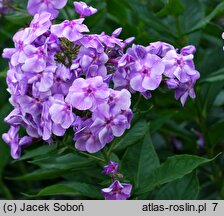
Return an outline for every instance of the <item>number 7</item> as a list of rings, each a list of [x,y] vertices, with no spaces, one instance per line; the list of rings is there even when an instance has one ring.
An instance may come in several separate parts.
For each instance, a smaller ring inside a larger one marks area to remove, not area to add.
[[[214,206],[213,211],[215,211],[218,204],[219,203],[212,203]]]

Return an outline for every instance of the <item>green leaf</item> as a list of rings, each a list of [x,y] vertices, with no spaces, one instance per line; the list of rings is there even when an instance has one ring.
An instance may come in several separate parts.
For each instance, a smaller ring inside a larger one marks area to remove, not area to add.
[[[79,156],[78,154],[74,153],[69,153],[61,156],[57,155],[53,155],[50,157],[44,158],[37,160],[36,160],[29,162],[37,165],[43,168],[54,169],[67,170],[80,168],[84,169],[83,168],[93,165],[93,160],[85,157]]]
[[[33,197],[38,197],[56,195],[80,195],[94,199],[101,199],[103,198],[100,192],[100,188],[96,186],[84,183],[76,182],[72,182],[74,183],[68,183],[52,185],[45,188],[41,190],[38,194],[34,195],[28,195],[26,196]]]
[[[184,6],[184,10],[185,9],[180,17],[180,22],[181,28],[183,33],[188,32],[192,27],[193,26],[197,25],[205,16],[205,7],[201,0],[181,0]]]
[[[2,173],[10,157],[10,153],[8,145],[3,141],[1,137],[0,138],[0,160],[1,158],[0,167],[0,178],[1,178]],[[5,105],[1,107],[0,118],[1,124],[0,131],[1,136],[2,134],[7,132],[8,127],[5,123],[1,123],[4,121],[3,120],[11,110],[11,106],[7,103]]]
[[[108,14],[112,15],[117,21],[118,19],[118,23],[125,25],[127,23],[128,13],[127,5],[125,5],[123,1],[111,0],[107,2]]]
[[[224,83],[220,82],[217,82],[213,83],[207,83],[202,86],[200,94],[200,98],[201,104],[203,104],[203,108],[201,109],[204,113],[207,109],[207,113],[210,109],[212,109],[215,100],[217,96],[222,89],[224,85]]]
[[[214,106],[220,106],[224,105],[224,90],[220,91],[216,98],[214,102]]]
[[[19,12],[14,12],[13,16],[12,14],[5,16],[5,19],[10,22],[11,22],[11,26],[13,24],[15,24],[21,25],[21,23],[25,23],[30,21],[31,17],[30,16],[27,12],[26,10],[22,10]]]
[[[56,151],[56,145],[44,145],[38,148],[34,148],[36,149],[26,151],[26,153],[18,160],[17,161],[25,160],[37,157],[42,156],[54,151],[55,149]]]
[[[224,68],[223,68],[219,69],[219,70],[215,72],[210,74],[210,75],[200,81],[203,82],[216,82],[223,81],[224,79]]]
[[[184,8],[182,2],[179,0],[168,0],[168,2],[165,6],[163,10],[167,11],[166,15],[170,15],[177,16],[181,15],[184,10]]]
[[[9,148],[8,148],[6,143],[0,142],[0,156],[1,160],[0,165],[0,179],[2,174],[2,173],[5,167],[6,166],[10,156]]]
[[[170,27],[163,22],[156,16],[152,10],[148,10],[147,7],[147,2],[143,1],[141,2],[138,0],[129,0],[128,2],[129,6],[134,10],[132,11],[141,18],[144,22],[144,24],[148,24],[145,26],[148,28],[152,28],[152,29],[164,34],[166,34],[172,37],[175,37],[175,33],[174,35],[172,31],[170,31]]]
[[[165,185],[156,192],[156,196],[155,199],[158,200],[193,200],[197,199],[199,192],[199,183],[198,178],[196,174],[196,172],[189,174],[180,179],[174,181]]]
[[[8,70],[9,69],[5,69],[5,70],[0,72],[0,78],[6,78],[6,77]]]
[[[135,185],[135,189],[141,189],[143,184],[144,185],[148,184],[149,178],[151,174],[155,169],[159,167],[159,159],[154,149],[149,132],[145,135],[145,136],[143,140],[137,144],[128,148],[122,160],[122,170],[124,170],[124,174],[130,177],[134,183]]]
[[[38,169],[34,171],[26,174],[22,176],[12,177],[6,179],[15,180],[24,180],[35,181],[42,180],[51,179],[62,176],[63,175],[68,173],[68,171],[66,170],[50,169]]]
[[[166,183],[171,182],[184,176],[190,173],[199,166],[209,162],[215,159],[216,158],[210,159],[209,159],[192,155],[177,155],[175,156],[169,157],[160,167],[154,170],[148,178],[147,184],[145,184],[140,188],[143,188],[137,192],[140,194],[145,193],[150,191],[156,187]]]
[[[114,149],[115,151],[118,150],[118,151],[121,150],[125,149],[129,146],[133,145],[137,142],[143,138],[148,130],[149,127],[146,121],[145,120],[141,120],[139,121],[131,127],[131,129],[126,132],[118,142],[116,145]]]
[[[13,199],[13,198],[9,189],[4,183],[3,181],[4,175],[4,170],[10,158],[10,149],[6,143],[2,140],[2,137],[0,137],[0,175],[0,191],[4,193],[5,197],[2,198],[5,199]],[[6,116],[11,110],[11,106],[7,103],[6,104],[2,103],[5,105],[1,106],[0,115],[0,119],[1,123],[0,132],[1,135],[7,131],[8,127],[3,121],[3,120]],[[2,97],[1,100],[4,101],[4,97]],[[2,84],[1,82],[0,85]]]
[[[205,26],[214,18],[219,14],[223,13],[224,11],[224,2],[221,2],[221,3],[217,5],[215,9],[207,16],[204,18],[189,30],[186,34],[189,34],[198,30],[199,30]]]

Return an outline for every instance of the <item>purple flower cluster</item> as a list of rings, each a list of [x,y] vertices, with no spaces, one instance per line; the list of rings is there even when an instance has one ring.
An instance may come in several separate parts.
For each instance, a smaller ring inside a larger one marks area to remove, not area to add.
[[[171,50],[167,52],[163,59],[163,61],[165,65],[165,70],[164,75],[168,78],[166,82],[167,85],[169,89],[175,89],[175,97],[178,101],[179,97],[183,106],[184,105],[186,101],[188,96],[190,96],[193,100],[196,96],[194,90],[194,86],[196,82],[197,79],[199,79],[200,75],[198,71],[195,68],[193,60],[194,56],[193,55],[196,51],[195,47],[191,45],[192,46],[187,46],[181,49],[180,53],[177,53],[176,50]]]
[[[69,128],[73,128],[75,145],[78,150],[93,153],[97,152],[116,137],[120,137],[130,126],[133,114],[130,108],[131,102],[131,93],[139,92],[147,98],[151,97],[151,91],[157,89],[162,81],[166,82],[168,88],[176,90],[176,99],[180,98],[183,105],[188,96],[195,98],[193,87],[200,74],[195,69],[193,61],[194,46],[183,47],[179,55],[173,46],[162,42],[155,42],[146,47],[134,45],[125,52],[127,46],[133,42],[134,38],[129,38],[124,41],[118,38],[122,29],[117,29],[110,36],[105,33],[97,34],[90,34],[87,26],[83,24],[85,17],[94,14],[97,10],[81,2],[74,2],[75,10],[80,15],[80,19],[66,20],[58,24],[52,24],[52,19],[58,16],[58,10],[65,6],[67,0],[54,1],[46,0],[28,0],[28,11],[35,16],[28,27],[17,32],[13,38],[14,48],[4,48],[3,57],[9,59],[9,70],[7,76],[8,91],[11,95],[10,102],[15,109],[4,119],[11,126],[8,133],[3,134],[3,138],[11,148],[12,158],[20,158],[21,149],[36,140],[43,140],[52,144],[55,136],[63,136]],[[24,127],[28,135],[19,139],[18,133],[20,127]]]
[[[199,72],[195,70],[193,59],[193,55],[196,50],[194,46],[187,46],[181,49],[180,55],[174,47],[166,43],[162,42],[155,42],[146,47],[139,45],[134,45],[130,48],[127,51],[120,59],[118,63],[118,69],[113,77],[114,84],[116,89],[128,88],[130,92],[140,92],[144,97],[149,98],[151,97],[151,92],[158,88],[163,80],[164,80],[167,85],[169,89],[175,89],[175,97],[178,101],[179,97],[183,106],[184,105],[188,96],[195,98],[194,86],[196,81],[200,76]]]
[[[124,176],[118,173],[117,174],[118,168],[118,163],[111,161],[107,164],[109,165],[104,166],[104,169],[102,173],[106,175],[111,175],[112,179],[112,184],[107,188],[103,188],[101,191],[106,200],[124,200],[128,199],[131,195],[132,187],[132,185],[128,183],[120,183],[119,180],[116,180],[117,177],[120,178]]]
[[[66,20],[59,24],[52,24],[51,19],[56,16],[53,7],[53,1],[29,1],[28,7],[33,9],[34,12],[38,12],[31,22],[29,27],[21,30],[14,35],[13,39],[15,48],[6,48],[3,53],[3,57],[9,59],[9,70],[7,76],[8,91],[11,95],[10,99],[10,103],[14,106],[14,110],[4,119],[11,127],[8,133],[3,134],[3,139],[11,147],[12,157],[16,159],[20,157],[21,149],[36,140],[43,140],[49,143],[54,143],[53,136],[63,136],[68,128],[72,128],[74,132],[75,147],[80,150],[95,153],[101,149],[115,137],[119,137],[129,128],[132,117],[132,112],[130,108],[131,100],[131,95],[128,90],[124,89],[118,91],[111,88],[112,78],[112,74],[111,69],[116,70],[117,65],[112,62],[117,62],[123,52],[124,47],[129,43],[117,38],[121,30],[116,31],[110,36],[103,33],[99,35],[89,34],[83,34],[89,31],[86,25],[83,24],[84,18],[73,20]],[[80,12],[82,16],[90,15],[97,10],[88,7],[83,3],[75,3],[76,9]],[[28,136],[19,138],[18,133],[20,126],[26,129]],[[60,1],[60,3],[56,4],[58,8],[63,6],[67,1]],[[49,12],[41,12],[43,8]]]

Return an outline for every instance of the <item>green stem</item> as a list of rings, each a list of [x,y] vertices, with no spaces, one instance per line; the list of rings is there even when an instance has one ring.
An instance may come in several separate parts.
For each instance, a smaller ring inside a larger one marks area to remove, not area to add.
[[[109,159],[110,157],[112,152],[117,143],[115,140],[114,140],[109,149],[107,154],[108,154]]]
[[[102,162],[107,162],[105,160],[90,154],[83,152],[78,152],[81,154],[85,156],[89,157],[93,159],[98,160]]]
[[[102,153],[104,157],[106,162],[108,163],[110,160],[109,154],[104,150],[106,149],[102,149],[101,152]]]
[[[5,195],[6,199],[11,200],[13,200],[13,197],[10,191],[4,183],[0,177],[0,187]]]
[[[103,159],[90,154],[84,152],[78,151],[77,151],[73,148],[70,146],[68,146],[66,147],[70,149],[74,152],[80,154],[93,159],[100,161],[105,163],[106,161]]]

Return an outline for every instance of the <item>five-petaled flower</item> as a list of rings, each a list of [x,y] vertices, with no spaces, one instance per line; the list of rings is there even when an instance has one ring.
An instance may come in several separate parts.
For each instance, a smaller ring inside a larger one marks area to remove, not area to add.
[[[116,180],[107,188],[105,188],[101,189],[101,191],[106,200],[124,200],[128,199],[131,195],[132,185],[130,184],[125,183],[121,183],[117,180]]]

